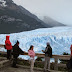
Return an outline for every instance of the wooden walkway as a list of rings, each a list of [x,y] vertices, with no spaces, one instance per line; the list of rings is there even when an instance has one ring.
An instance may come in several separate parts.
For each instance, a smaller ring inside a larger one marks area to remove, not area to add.
[[[0,68],[0,72],[30,72],[30,69],[21,67],[17,68],[13,68],[9,66],[8,66],[6,67],[5,67],[1,69]],[[43,72],[43,70],[38,69],[34,69],[34,72]],[[67,72],[65,71],[56,71],[52,70],[49,72]]]

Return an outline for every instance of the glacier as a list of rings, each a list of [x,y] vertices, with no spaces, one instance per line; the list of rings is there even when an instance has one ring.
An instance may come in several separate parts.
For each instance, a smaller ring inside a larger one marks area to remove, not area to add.
[[[20,45],[19,45],[22,50],[28,52],[28,50],[30,46],[30,45],[34,45],[34,51],[37,53],[42,53],[41,49],[42,50],[45,50],[46,44],[48,42],[49,42],[52,48],[52,50],[53,54],[58,55],[62,55],[64,51],[65,52],[66,52],[70,54],[70,46],[72,43],[72,27],[71,27],[63,26],[65,27],[60,27],[46,28],[42,28],[30,31],[27,31],[18,33],[4,34],[0,34],[0,44],[5,44],[5,41],[6,35],[10,35],[10,40],[13,46],[15,44],[17,40],[20,42]],[[19,57],[23,59],[27,59],[30,57],[21,55]],[[0,48],[0,51],[7,51],[3,48]]]

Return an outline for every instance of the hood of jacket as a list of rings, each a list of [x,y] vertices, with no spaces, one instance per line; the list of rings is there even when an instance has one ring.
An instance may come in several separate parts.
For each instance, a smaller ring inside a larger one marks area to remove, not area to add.
[[[9,40],[9,37],[11,36],[6,36],[6,40]]]

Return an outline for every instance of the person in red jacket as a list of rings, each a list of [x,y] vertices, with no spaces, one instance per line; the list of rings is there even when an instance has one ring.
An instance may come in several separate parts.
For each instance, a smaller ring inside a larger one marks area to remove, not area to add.
[[[5,45],[6,50],[7,48],[7,59],[11,60],[9,59],[11,59],[11,54],[12,46],[10,40],[9,41],[10,36],[6,36]]]
[[[71,59],[72,57],[72,44],[70,48],[71,52]]]
[[[70,55],[70,59],[67,63],[66,65],[68,69],[68,72],[72,72],[72,44],[70,47],[71,54]]]
[[[70,51],[71,49],[71,54],[70,58],[71,62],[71,70],[72,68],[72,46],[71,44]]]

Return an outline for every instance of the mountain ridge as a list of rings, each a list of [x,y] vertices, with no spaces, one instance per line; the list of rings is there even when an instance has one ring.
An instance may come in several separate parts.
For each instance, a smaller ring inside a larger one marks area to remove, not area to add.
[[[46,23],[38,18],[38,17],[31,13],[23,7],[19,5],[17,5],[11,0],[0,0],[0,29],[1,33],[13,33],[25,31],[28,31],[40,28],[47,28],[54,27],[49,24],[46,24]]]
[[[39,20],[38,22],[37,18],[38,19],[34,14],[33,18],[31,15],[30,17],[28,13],[27,15],[25,12],[26,11],[27,13],[27,11],[24,7],[22,11],[21,6],[16,5],[12,0],[1,0],[0,2],[2,2],[0,5],[0,29],[1,33],[13,33],[18,32],[27,31],[39,28],[43,28],[47,27],[44,25],[45,23]],[[28,12],[29,13],[32,15],[29,11]],[[3,5],[4,3],[4,7]],[[5,1],[7,2],[4,2]]]
[[[66,26],[66,25],[55,20],[47,16],[42,16],[44,17],[40,18],[44,23],[49,24],[51,24],[49,25],[53,27],[60,26]]]

